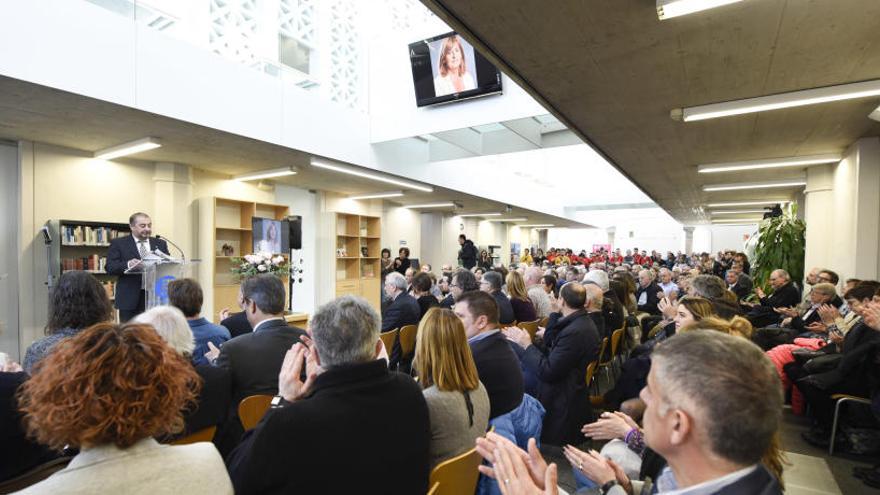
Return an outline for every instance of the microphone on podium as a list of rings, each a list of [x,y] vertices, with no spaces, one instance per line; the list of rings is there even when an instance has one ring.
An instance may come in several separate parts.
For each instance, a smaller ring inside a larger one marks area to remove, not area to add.
[[[164,240],[169,243],[176,248],[180,252],[182,261],[184,262],[186,261],[184,252],[183,251],[179,246],[172,241],[166,237],[161,236],[159,235],[155,235],[156,239],[160,240]]]

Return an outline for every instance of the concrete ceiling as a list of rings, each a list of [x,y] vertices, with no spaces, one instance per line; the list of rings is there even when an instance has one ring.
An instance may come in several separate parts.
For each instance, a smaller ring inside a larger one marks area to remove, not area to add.
[[[697,175],[697,164],[839,152],[860,137],[880,135],[880,124],[866,118],[880,103],[876,97],[688,123],[671,120],[671,109],[880,78],[880,0],[751,0],[662,22],[657,19],[654,0],[608,0],[545,2],[511,2],[503,0],[422,0],[425,5],[471,42],[563,122],[582,137],[675,218],[684,223],[702,223],[710,218],[700,206],[710,202],[795,197],[802,188],[753,190],[705,193],[701,185],[783,179],[805,175],[802,168]]]
[[[183,163],[202,169],[230,176],[292,165],[300,169],[296,175],[271,180],[306,189],[325,191],[346,195],[366,194],[401,189],[397,186],[311,167],[312,154],[186,122],[0,75],[0,139],[36,141],[70,148],[88,153],[148,136],[161,138],[162,147],[130,156],[139,160]],[[433,193],[406,191],[405,197],[389,199],[392,203],[410,205],[454,200],[463,206],[458,211],[463,213],[504,212],[507,205],[450,189],[435,187]],[[524,224],[551,224],[562,227],[590,227],[578,222],[521,208],[513,207],[503,218],[526,217]],[[452,208],[423,210],[453,212]]]

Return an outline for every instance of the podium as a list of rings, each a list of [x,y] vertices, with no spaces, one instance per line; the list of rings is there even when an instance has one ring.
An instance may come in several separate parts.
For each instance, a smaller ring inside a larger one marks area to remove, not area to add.
[[[149,254],[141,258],[141,263],[125,271],[126,274],[142,273],[142,288],[146,291],[145,309],[149,310],[154,307],[168,304],[168,297],[167,286],[173,280],[186,277],[191,273],[191,269],[199,264],[201,260],[184,260],[171,257],[163,254],[165,256],[159,256],[155,254]]]

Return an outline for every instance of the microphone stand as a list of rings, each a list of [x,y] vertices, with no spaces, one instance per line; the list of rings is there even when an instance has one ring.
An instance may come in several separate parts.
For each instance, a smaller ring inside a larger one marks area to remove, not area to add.
[[[185,263],[186,260],[184,252],[181,248],[172,241],[166,237],[160,236],[161,235],[157,235],[155,236],[157,240],[164,240],[169,243],[176,248],[180,252],[182,261]]]

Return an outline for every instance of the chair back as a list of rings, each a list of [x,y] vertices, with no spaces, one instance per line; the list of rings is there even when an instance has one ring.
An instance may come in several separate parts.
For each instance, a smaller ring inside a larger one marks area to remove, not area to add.
[[[544,317],[539,320],[538,326],[541,327],[546,327],[549,321],[549,317]]]
[[[192,433],[184,437],[175,440],[170,443],[173,445],[183,445],[201,442],[212,442],[217,428],[216,426],[211,426]]]
[[[534,341],[536,333],[537,329],[538,329],[540,320],[536,320],[528,322],[520,322],[518,326],[529,333],[530,336]]]
[[[38,466],[16,477],[0,482],[0,494],[7,494],[17,492],[44,480],[53,474],[65,468],[69,464],[73,457],[59,457]]]
[[[598,356],[598,363],[600,367],[607,364],[610,362],[610,358],[608,361],[602,361],[605,353],[606,348],[609,342],[608,336],[602,339]]]
[[[585,381],[588,391],[592,384],[595,372],[598,366],[598,361],[593,361],[588,364],[586,371]]]
[[[385,347],[388,354],[390,355],[394,346],[394,343],[397,338],[399,332],[398,329],[393,329],[387,332],[380,333],[380,337]]]
[[[622,348],[621,345],[623,335],[625,331],[625,327],[621,327],[613,332],[611,338],[611,359],[614,359],[620,352]]]
[[[399,334],[402,357],[410,357],[414,352],[416,343],[417,327],[416,325],[407,325],[400,328],[400,334]]]
[[[269,408],[273,397],[269,395],[255,395],[244,398],[240,403],[238,407],[238,416],[245,431],[252,429],[258,424]]]
[[[434,483],[429,490],[427,495],[437,495],[439,492],[440,483]]]
[[[437,491],[431,491],[437,495],[452,495],[471,494],[475,492],[479,475],[478,466],[482,463],[482,458],[475,447],[460,455],[440,463],[431,471],[429,485],[433,487],[438,484]]]

